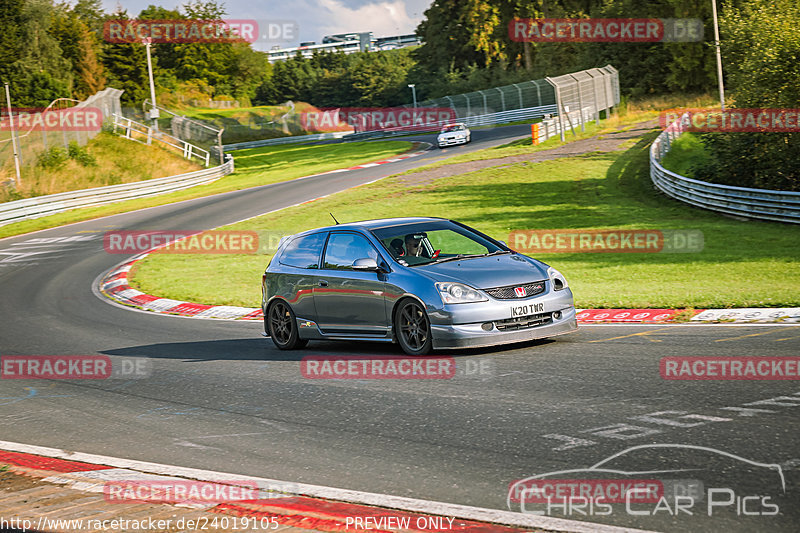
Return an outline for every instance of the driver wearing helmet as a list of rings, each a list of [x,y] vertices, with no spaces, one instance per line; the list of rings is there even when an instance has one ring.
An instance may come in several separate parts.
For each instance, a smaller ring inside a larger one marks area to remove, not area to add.
[[[430,253],[423,243],[423,239],[427,238],[427,234],[423,232],[421,233],[407,234],[404,239],[406,252],[406,255],[412,256],[431,258]]]

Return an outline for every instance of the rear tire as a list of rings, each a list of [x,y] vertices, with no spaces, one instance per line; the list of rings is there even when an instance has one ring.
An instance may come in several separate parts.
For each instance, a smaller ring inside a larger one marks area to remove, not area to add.
[[[395,315],[394,326],[395,335],[400,346],[406,354],[413,356],[421,356],[429,354],[432,349],[432,339],[430,322],[424,309],[418,301],[412,299],[408,299],[400,303]]]
[[[289,350],[301,348],[307,345],[308,340],[300,339],[295,315],[288,303],[281,300],[277,300],[269,306],[267,315],[265,317],[269,333],[276,347],[281,350]]]

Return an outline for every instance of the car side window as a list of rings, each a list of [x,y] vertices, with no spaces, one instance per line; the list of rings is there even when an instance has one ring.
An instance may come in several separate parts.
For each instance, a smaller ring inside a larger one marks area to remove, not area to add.
[[[372,258],[378,261],[378,253],[369,241],[364,237],[358,234],[352,233],[333,233],[330,237],[325,252],[324,269],[348,270],[352,270],[353,262],[358,259],[365,258]]]
[[[305,269],[317,269],[319,264],[319,259],[324,242],[325,233],[317,233],[297,238],[288,243],[283,251],[279,261],[284,265]]]

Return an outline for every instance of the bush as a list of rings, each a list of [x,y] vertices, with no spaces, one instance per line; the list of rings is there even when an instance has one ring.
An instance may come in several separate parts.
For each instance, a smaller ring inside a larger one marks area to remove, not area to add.
[[[43,168],[53,170],[61,168],[65,162],[69,159],[69,155],[66,150],[58,146],[54,146],[40,153],[37,158],[37,165]]]
[[[695,168],[694,177],[701,180],[736,186],[800,192],[800,133],[707,133],[699,136],[710,158]]]
[[[73,141],[69,143],[68,152],[68,156],[84,167],[92,167],[97,166],[96,158],[84,147],[81,147],[77,142]]]

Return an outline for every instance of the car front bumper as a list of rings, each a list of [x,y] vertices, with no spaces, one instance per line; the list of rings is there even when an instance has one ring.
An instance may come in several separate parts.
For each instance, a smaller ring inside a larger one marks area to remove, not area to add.
[[[439,147],[451,146],[456,145],[467,144],[467,137],[459,139],[457,138],[439,139],[437,140]]]
[[[451,305],[431,315],[431,327],[434,349],[469,348],[505,344],[555,336],[578,330],[576,313],[571,292],[567,288],[563,291],[551,292],[542,296],[516,300],[494,300],[470,304]],[[532,305],[542,306],[536,309],[535,313],[523,317],[511,318],[511,306]]]

